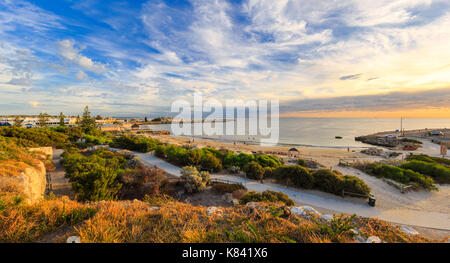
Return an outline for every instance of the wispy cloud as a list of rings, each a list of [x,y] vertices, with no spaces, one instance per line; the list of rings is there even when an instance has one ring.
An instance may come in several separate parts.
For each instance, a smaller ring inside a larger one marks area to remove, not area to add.
[[[132,111],[139,112],[167,106],[176,98],[189,96],[196,90],[203,92],[205,96],[226,99],[236,98],[240,99],[253,98],[279,99],[288,108],[295,106],[291,101],[310,101],[308,108],[329,110],[331,102],[352,109],[366,108],[375,111],[378,104],[369,103],[372,98],[385,108],[397,108],[403,105],[400,101],[390,103],[385,93],[399,98],[412,91],[424,92],[423,96],[432,91],[450,89],[450,34],[450,4],[445,0],[369,1],[246,0],[240,1],[215,0],[165,1],[110,1],[107,6],[101,1],[66,1],[45,3],[21,1],[0,0],[0,56],[0,89],[17,94],[17,100],[29,106],[28,102],[20,98],[21,93],[32,95],[50,110],[59,111],[62,104],[67,103],[71,109],[87,103],[104,112]],[[425,100],[418,96],[407,97],[411,106],[424,107],[436,105],[431,99]],[[0,94],[0,104],[7,105],[11,98]],[[354,98],[366,102],[358,105]]]

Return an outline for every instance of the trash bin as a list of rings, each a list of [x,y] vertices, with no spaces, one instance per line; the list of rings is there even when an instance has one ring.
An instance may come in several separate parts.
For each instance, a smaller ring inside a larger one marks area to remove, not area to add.
[[[368,204],[373,207],[375,206],[376,199],[372,197],[369,197]]]

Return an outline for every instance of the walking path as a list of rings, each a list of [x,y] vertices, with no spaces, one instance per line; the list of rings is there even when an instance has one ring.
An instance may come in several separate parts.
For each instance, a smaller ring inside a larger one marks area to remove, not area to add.
[[[61,166],[60,161],[60,157],[64,150],[60,149],[55,149],[53,152],[53,158],[52,162],[56,169],[53,171],[49,171],[50,174],[52,186],[52,192],[57,196],[67,196],[71,199],[75,198],[74,197],[74,193],[72,190],[70,182],[65,177],[65,172],[63,167]]]
[[[319,209],[321,208],[330,211],[334,211],[338,213],[344,213],[355,214],[365,217],[375,217],[393,223],[445,230],[450,230],[450,215],[446,213],[431,212],[425,211],[406,209],[401,207],[394,209],[382,209],[378,207],[371,207],[362,201],[358,201],[354,198],[347,198],[343,199],[334,195],[326,193],[316,193],[317,191],[306,190],[288,187],[272,183],[266,183],[262,184],[256,181],[250,180],[236,176],[228,175],[222,175],[212,174],[210,178],[215,178],[224,179],[238,183],[243,183],[250,190],[261,192],[265,190],[281,191],[288,195],[294,201],[299,204],[307,204],[315,207]],[[150,154],[136,153],[141,159],[145,163],[157,166],[173,176],[179,176],[182,169]]]

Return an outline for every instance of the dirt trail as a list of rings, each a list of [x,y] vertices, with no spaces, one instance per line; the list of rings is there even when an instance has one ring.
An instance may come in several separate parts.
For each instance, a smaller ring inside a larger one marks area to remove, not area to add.
[[[64,169],[60,163],[61,154],[62,154],[64,150],[59,149],[55,149],[53,153],[53,161],[52,159],[53,164],[56,168],[55,170],[50,172],[51,181],[52,185],[52,192],[57,196],[67,196],[71,199],[74,199],[74,193],[72,190],[71,183],[65,177],[65,173]]]

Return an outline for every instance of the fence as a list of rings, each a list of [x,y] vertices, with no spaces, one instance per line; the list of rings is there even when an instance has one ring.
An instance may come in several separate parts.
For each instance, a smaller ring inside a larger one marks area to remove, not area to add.
[[[244,185],[240,182],[237,182],[225,179],[215,178],[211,178],[211,180],[209,181],[214,182],[222,183],[231,184],[238,184],[243,186]]]

